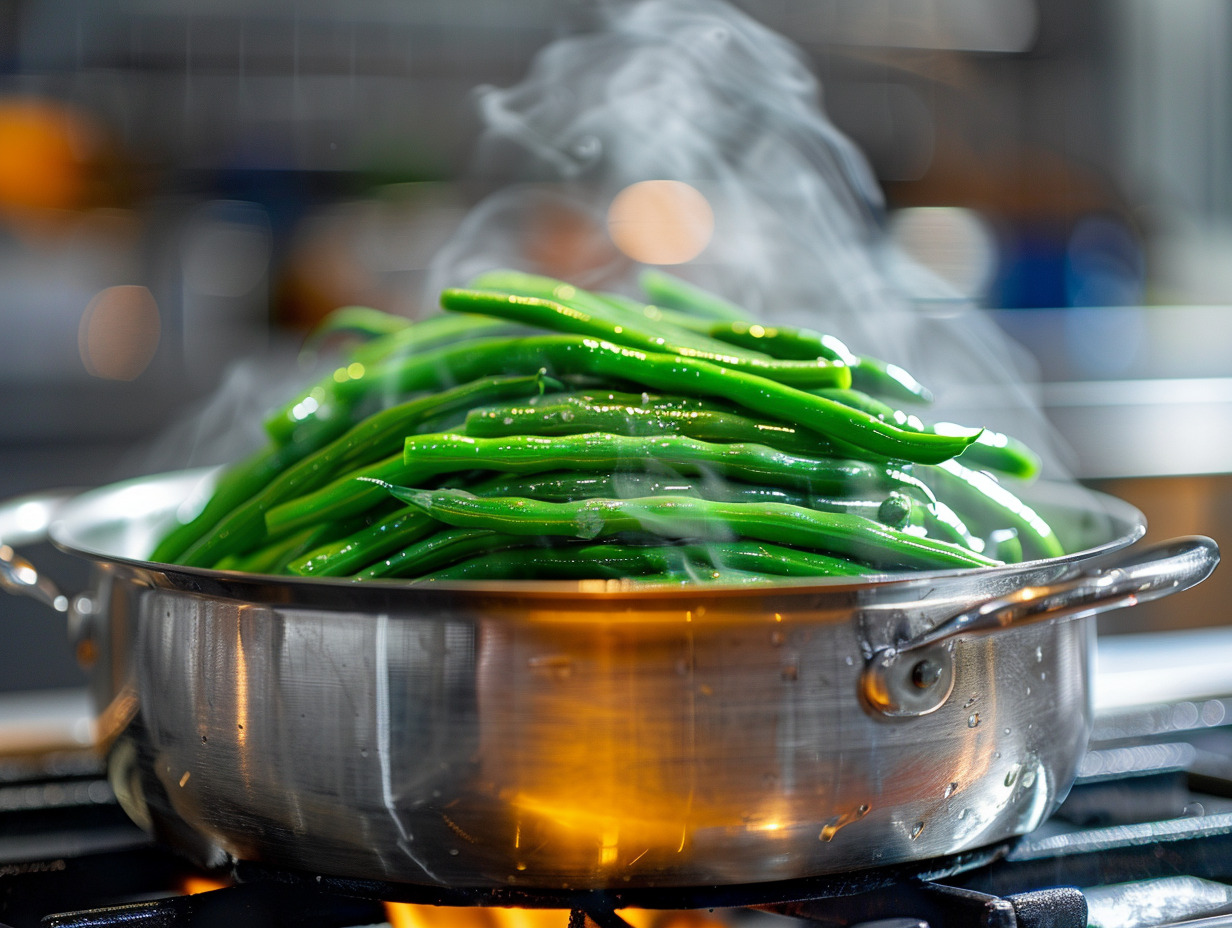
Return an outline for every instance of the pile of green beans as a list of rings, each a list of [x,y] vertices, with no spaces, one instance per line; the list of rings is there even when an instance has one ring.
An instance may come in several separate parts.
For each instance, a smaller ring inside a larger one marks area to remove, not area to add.
[[[980,568],[1066,553],[1053,530],[1009,488],[1038,474],[1039,459],[1018,440],[986,430],[923,420],[931,394],[902,368],[853,351],[828,333],[763,324],[725,300],[658,270],[642,275],[642,297],[589,291],[551,278],[502,269],[440,294],[443,312],[415,322],[359,306],[340,309],[308,340],[313,351],[342,336],[352,343],[337,369],[268,415],[266,447],[224,469],[203,508],[165,533],[150,557],[157,562],[266,574],[410,580],[630,578],[654,582],[744,582],[786,577],[849,577],[905,570]]]

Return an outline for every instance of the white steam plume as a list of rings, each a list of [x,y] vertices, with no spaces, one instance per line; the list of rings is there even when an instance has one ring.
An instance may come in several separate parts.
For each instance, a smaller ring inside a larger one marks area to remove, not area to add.
[[[683,181],[703,192],[714,213],[714,236],[695,260],[670,270],[714,290],[767,321],[826,330],[847,341],[851,349],[901,364],[934,390],[939,400],[929,416],[998,428],[1019,436],[1043,454],[1054,477],[1061,469],[1050,452],[1053,437],[1024,381],[1022,357],[987,317],[893,249],[886,236],[882,196],[864,157],[823,115],[818,84],[794,45],[719,0],[644,0],[597,4],[599,29],[559,39],[539,53],[525,79],[513,88],[481,90],[478,100],[486,127],[478,148],[478,175],[499,184],[499,190],[473,210],[455,237],[439,254],[427,282],[433,292],[495,267],[513,267],[567,277],[578,285],[636,292],[636,268],[603,234],[605,213],[616,193],[643,179]]]

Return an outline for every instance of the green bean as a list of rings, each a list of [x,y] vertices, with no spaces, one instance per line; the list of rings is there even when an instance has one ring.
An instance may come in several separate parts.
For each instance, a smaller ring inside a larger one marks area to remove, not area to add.
[[[481,553],[490,553],[530,543],[524,535],[509,534],[485,529],[454,528],[441,531],[405,547],[392,555],[377,561],[358,573],[355,579],[366,580],[390,577],[406,577],[425,573]],[[542,542],[538,554],[544,556]]]
[[[962,518],[944,502],[937,500],[930,504],[912,503],[910,521],[931,536],[957,544],[977,552],[984,553],[988,547],[983,540],[974,536]],[[998,555],[997,560],[1006,560]]]
[[[477,496],[515,496],[554,502],[570,502],[593,497],[624,498],[683,495],[728,502],[763,503],[770,502],[783,503],[832,512],[847,512],[871,518],[893,527],[903,527],[912,512],[911,498],[895,490],[884,498],[822,496],[807,492],[730,481],[716,478],[693,480],[683,477],[668,477],[646,472],[624,472],[593,474],[566,472],[549,472],[523,476],[498,475],[467,488]]]
[[[373,364],[397,357],[407,357],[477,338],[503,337],[520,331],[520,327],[501,320],[466,314],[443,314],[429,317],[356,348],[347,363]]]
[[[222,470],[208,500],[200,510],[186,522],[179,524],[165,534],[148,557],[151,561],[172,564],[236,507],[259,491],[287,467],[336,438],[345,427],[345,422],[320,422],[320,427],[301,430],[294,442],[283,444],[268,444],[240,462]]]
[[[364,306],[347,306],[333,310],[312,330],[304,344],[305,350],[312,350],[330,337],[339,334],[356,336],[367,341],[394,334],[412,326],[410,319]]]
[[[961,462],[974,468],[988,469],[1025,480],[1037,477],[1042,468],[1041,458],[1023,442],[1008,435],[985,428],[978,437],[957,457]],[[896,409],[859,390],[826,389],[814,390],[816,394],[852,407],[908,430],[946,434],[963,428],[952,423],[937,422],[928,427],[915,416]]]
[[[954,460],[937,465],[922,468],[917,472],[976,532],[986,535],[1008,527],[1016,530],[1025,558],[1060,558],[1066,551],[1052,529],[1038,513],[989,475],[967,468]]]
[[[320,489],[270,508],[265,515],[266,530],[279,533],[294,530],[318,520],[344,517],[364,512],[383,496],[379,487],[356,481],[360,476],[392,483],[416,484],[441,474],[472,470],[494,470],[525,474],[567,468],[592,471],[643,470],[650,464],[686,473],[722,475],[752,482],[827,493],[868,496],[879,490],[903,489],[931,502],[932,495],[914,476],[899,468],[860,461],[796,456],[759,445],[710,443],[682,437],[634,437],[597,433],[560,437],[516,436],[488,439],[445,433],[407,437],[404,453],[346,474]]]
[[[475,404],[513,395],[532,393],[556,383],[538,374],[528,377],[495,377],[478,380],[439,394],[419,398],[370,416],[324,448],[300,460],[277,475],[262,489],[237,506],[215,525],[211,534],[198,540],[179,555],[185,566],[212,566],[222,555],[244,551],[264,534],[264,514],[276,503],[302,495],[325,484],[339,469],[367,463],[373,458],[389,454],[404,444],[406,434],[426,419],[471,408]]]
[[[604,432],[629,435],[679,434],[712,442],[745,442],[763,444],[788,452],[815,456],[856,453],[849,445],[838,452],[833,442],[811,433],[804,433],[787,425],[715,410],[677,409],[627,404],[589,403],[572,396],[563,396],[555,403],[511,405],[474,409],[466,417],[465,434],[481,437],[496,437],[514,434],[565,435],[586,432]]]
[[[440,303],[446,310],[489,315],[565,334],[572,334],[604,339],[618,345],[703,360],[731,369],[762,376],[780,383],[803,388],[822,386],[844,386],[850,383],[850,373],[842,363],[816,358],[806,361],[779,361],[745,355],[719,346],[719,350],[702,350],[670,340],[662,335],[648,332],[543,298],[510,294],[499,291],[448,289],[441,293]]]
[[[1024,442],[1002,433],[986,429],[978,436],[976,440],[955,459],[974,469],[988,469],[1024,480],[1029,480],[1037,476],[1042,468],[1041,459]],[[938,422],[930,426],[930,431],[939,434],[950,432],[957,427],[950,423]]]
[[[750,314],[740,307],[714,294],[672,275],[656,270],[644,270],[639,277],[639,284],[653,303],[713,320],[736,322],[747,320]]]
[[[280,541],[245,555],[230,554],[220,559],[214,568],[222,570],[233,570],[254,573],[273,574],[283,572],[289,563],[306,551],[318,547],[327,536],[333,533],[335,526],[327,523],[309,527]]]
[[[978,428],[958,437],[908,431],[840,403],[763,378],[691,358],[641,351],[581,336],[554,335],[516,339],[482,340],[423,354],[388,368],[367,369],[350,373],[343,369],[327,391],[311,398],[314,405],[293,404],[266,425],[274,433],[292,435],[297,426],[316,417],[318,408],[351,407],[372,390],[385,389],[394,392],[428,389],[450,382],[463,382],[494,373],[530,372],[544,368],[557,377],[580,374],[612,378],[667,392],[716,398],[736,403],[745,408],[896,459],[933,463],[956,456],[980,434]]]
[[[670,343],[712,354],[731,355],[730,347],[687,325],[677,325],[656,309],[650,313],[637,303],[612,300],[602,294],[598,294],[549,277],[508,270],[498,270],[481,274],[470,282],[468,289],[496,291],[548,300],[566,307],[573,311],[603,319],[612,324],[641,329],[651,324],[656,335],[663,339],[662,344]],[[759,352],[746,352],[747,357],[769,362],[770,357]]]
[[[548,556],[541,548],[518,547],[480,555],[437,570],[419,579],[424,581],[513,579],[524,578],[551,579],[618,579],[628,577],[649,577],[655,580],[680,579],[711,581],[729,579],[729,571],[773,577],[806,577],[858,576],[876,573],[873,569],[847,560],[766,543],[730,542],[707,545],[653,546],[607,544],[553,548]]]
[[[855,559],[882,568],[992,567],[1000,563],[957,545],[896,530],[870,519],[848,514],[825,513],[788,505],[724,503],[680,496],[624,500],[591,499],[573,503],[553,503],[517,498],[482,498],[457,490],[423,490],[386,484],[385,488],[398,499],[418,507],[434,519],[459,528],[489,529],[507,534],[552,535],[589,539],[629,531],[646,531],[665,537],[725,541],[746,538],[808,548]]]
[[[368,526],[329,544],[314,547],[286,564],[289,573],[303,576],[345,576],[353,574],[382,557],[438,530],[440,525],[416,509],[402,508]]]

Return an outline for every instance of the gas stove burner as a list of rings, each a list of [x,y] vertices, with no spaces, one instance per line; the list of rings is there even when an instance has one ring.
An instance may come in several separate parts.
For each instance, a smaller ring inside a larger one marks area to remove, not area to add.
[[[592,912],[632,907],[658,910],[769,907],[806,900],[830,900],[876,892],[881,894],[908,883],[923,885],[976,868],[985,867],[1006,854],[1012,845],[1007,843],[918,862],[816,877],[765,883],[687,887],[647,887],[572,891],[515,887],[473,888],[453,888],[349,879],[301,873],[240,862],[235,867],[236,880],[247,885],[271,883],[335,892],[341,895],[436,906],[485,906],[531,908],[566,908]]]

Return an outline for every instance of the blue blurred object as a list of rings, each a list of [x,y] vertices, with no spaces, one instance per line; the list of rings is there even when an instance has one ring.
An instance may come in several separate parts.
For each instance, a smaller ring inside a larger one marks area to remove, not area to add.
[[[1000,266],[990,294],[990,304],[996,308],[1011,309],[1140,305],[1145,287],[1145,262],[1139,240],[1125,224],[1110,216],[1089,215],[1072,224],[1048,223],[1026,224],[1003,229],[1000,239]]]

